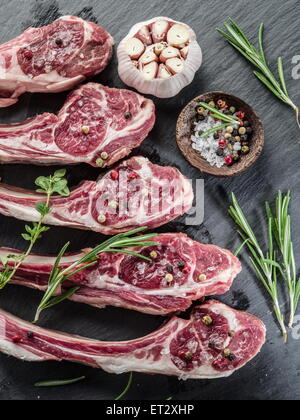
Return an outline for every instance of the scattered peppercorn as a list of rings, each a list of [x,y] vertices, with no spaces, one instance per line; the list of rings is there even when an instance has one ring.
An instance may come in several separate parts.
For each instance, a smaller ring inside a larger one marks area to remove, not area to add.
[[[239,134],[244,135],[246,134],[246,128],[244,127],[240,127],[239,130]]]
[[[112,180],[118,180],[119,176],[119,173],[115,170],[114,169],[111,173],[111,176]]]
[[[61,38],[57,38],[56,40],[55,38],[55,43],[57,46],[61,46],[63,43],[62,39]]]
[[[185,268],[185,263],[183,262],[179,262],[177,265],[179,269],[181,269]]]
[[[27,332],[27,336],[29,339],[33,339],[34,337],[34,333],[30,331]]]
[[[225,139],[223,138],[219,140],[219,147],[224,149],[227,145],[227,143]]]
[[[241,135],[241,141],[243,142],[248,140],[248,136],[245,134],[246,135]]]
[[[242,152],[242,154],[246,155],[247,154],[251,151],[250,150],[249,146],[243,146],[241,150]]]
[[[244,127],[246,127],[246,128],[250,126],[250,125],[249,121],[245,120],[244,123]]]
[[[104,163],[103,159],[99,158],[96,160],[96,165],[99,167],[103,167]]]
[[[99,215],[98,220],[99,223],[105,223],[106,221],[106,216],[104,215]]]
[[[132,113],[130,112],[126,112],[124,115],[125,119],[131,119],[132,117]]]
[[[101,153],[101,157],[103,160],[107,160],[109,156],[107,152],[103,152]]]
[[[234,129],[232,133],[232,136],[235,137],[239,135],[239,133],[237,129]]]
[[[201,274],[201,276],[200,274],[198,278],[200,282],[203,282],[207,280],[207,276],[205,274]]]
[[[248,127],[246,128],[247,134],[252,134],[253,133],[253,129],[250,127]]]
[[[204,324],[209,326],[210,325],[213,323],[213,318],[212,320],[211,316],[207,315],[203,317],[202,320],[202,321]]]
[[[20,342],[22,338],[21,337],[20,335],[16,335],[12,337],[13,344],[14,343],[16,344]]]
[[[213,136],[215,140],[218,140],[220,137],[218,133],[215,133],[214,136]]]
[[[199,121],[204,121],[205,120],[205,116],[203,115],[199,115],[198,119],[199,117]]]
[[[237,117],[240,119],[244,119],[245,117],[245,112],[244,111],[240,111],[237,113]]]
[[[215,102],[214,101],[210,101],[208,104],[209,106],[214,107],[215,107]]]
[[[231,156],[226,156],[225,158],[225,162],[227,166],[231,166],[233,162],[233,160]]]
[[[229,127],[226,127],[226,132],[232,134],[234,130],[235,129],[231,126],[227,126]]]
[[[167,282],[168,283],[172,283],[174,278],[172,274],[167,274],[165,277],[165,279]]]
[[[158,253],[156,251],[152,251],[150,254],[150,256],[152,259],[156,259],[158,257]]]
[[[224,156],[224,150],[220,149],[218,149],[216,153],[217,155],[217,156],[221,157]]]
[[[166,268],[167,271],[172,274],[174,271],[174,270],[173,266],[168,265]]]
[[[205,111],[205,108],[201,107],[197,107],[197,110],[196,110],[199,116],[200,114],[202,117]]]
[[[82,130],[81,128],[83,134],[88,135],[90,132],[90,128],[87,126],[82,126]]]
[[[229,111],[233,114],[236,112],[236,108],[232,106],[232,107],[229,108]]]

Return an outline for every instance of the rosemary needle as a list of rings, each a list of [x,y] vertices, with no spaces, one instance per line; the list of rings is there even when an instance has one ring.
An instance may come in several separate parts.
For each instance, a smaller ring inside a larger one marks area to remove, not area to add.
[[[39,382],[34,384],[35,387],[40,387],[38,388],[47,387],[56,387],[69,385],[74,384],[86,379],[86,377],[84,376],[78,378],[65,380],[52,380]]]
[[[293,102],[289,95],[285,80],[282,57],[279,57],[277,62],[279,81],[275,76],[268,65],[266,60],[263,43],[264,28],[264,24],[260,25],[258,36],[259,49],[253,46],[243,31],[233,19],[229,18],[229,21],[224,24],[226,31],[217,28],[217,32],[223,36],[229,43],[231,45],[258,70],[254,71],[255,76],[280,100],[292,108],[296,115],[297,123],[300,129],[299,112],[299,108]]]
[[[125,389],[124,390],[116,399],[115,397],[115,401],[121,400],[128,392],[132,384],[133,380],[133,373],[131,372],[129,376],[129,379]]]

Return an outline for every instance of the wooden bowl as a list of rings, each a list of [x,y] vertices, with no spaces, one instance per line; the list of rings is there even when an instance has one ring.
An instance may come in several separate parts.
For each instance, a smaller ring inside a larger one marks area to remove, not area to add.
[[[254,110],[250,106],[240,99],[232,95],[222,92],[210,92],[197,97],[188,104],[183,110],[178,118],[176,132],[177,143],[179,148],[190,164],[206,174],[227,178],[241,174],[250,168],[260,156],[264,146],[264,131],[262,122]],[[193,133],[193,122],[195,118],[195,110],[200,101],[204,101],[211,100],[216,101],[219,99],[225,100],[230,106],[234,106],[237,110],[242,110],[246,113],[248,121],[253,129],[250,145],[250,153],[242,156],[240,161],[230,166],[224,166],[220,168],[213,166],[200,155],[201,154],[192,148],[192,144],[191,137]]]

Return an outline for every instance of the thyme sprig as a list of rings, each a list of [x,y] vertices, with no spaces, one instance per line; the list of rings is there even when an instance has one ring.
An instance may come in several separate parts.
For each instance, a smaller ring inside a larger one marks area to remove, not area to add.
[[[282,262],[282,266],[280,270],[286,284],[289,293],[290,309],[290,316],[288,326],[292,328],[296,311],[299,303],[300,293],[300,279],[297,274],[291,228],[291,217],[289,213],[289,209],[291,198],[291,194],[290,190],[284,197],[281,191],[279,191],[276,200],[276,207],[275,214],[273,214],[270,204],[266,202],[266,212],[272,226],[273,234],[281,254]]]
[[[128,248],[137,247],[155,246],[157,243],[150,240],[156,236],[156,234],[135,235],[145,231],[148,227],[141,227],[125,233],[119,234],[109,239],[96,247],[84,255],[81,259],[64,269],[60,267],[60,263],[70,244],[69,242],[63,247],[57,257],[48,281],[48,287],[37,309],[34,321],[36,323],[39,319],[40,315],[42,311],[58,304],[72,296],[80,287],[74,287],[59,295],[55,296],[61,285],[71,277],[83,270],[97,263],[100,254],[104,252],[122,253],[134,256],[148,261],[152,261],[151,259],[138,253],[128,250]]]
[[[241,121],[236,117],[228,115],[225,114],[216,108],[211,106],[208,104],[204,102],[200,102],[199,105],[200,106],[207,109],[211,112],[210,116],[214,118],[218,118],[219,120],[224,121],[224,124],[223,124],[213,127],[200,135],[200,137],[207,137],[214,133],[227,127],[231,125],[240,125]]]
[[[280,100],[292,108],[296,115],[297,123],[300,129],[299,112],[299,107],[296,106],[291,99],[287,89],[284,73],[282,57],[279,57],[277,61],[279,81],[276,77],[268,65],[265,54],[263,42],[264,30],[264,24],[260,25],[258,36],[259,49],[253,46],[243,31],[233,19],[229,18],[229,21],[224,24],[226,31],[217,28],[218,33],[225,37],[228,42],[238,51],[255,67],[260,71],[254,71],[255,76]]]
[[[45,201],[38,202],[35,207],[40,216],[38,222],[34,222],[32,226],[26,225],[25,228],[25,233],[22,234],[22,238],[29,243],[27,251],[21,254],[15,255],[8,255],[1,258],[2,268],[0,275],[0,289],[3,289],[10,281],[13,278],[17,271],[32,251],[34,246],[39,239],[42,238],[42,234],[48,231],[50,228],[43,225],[46,216],[51,212],[51,207],[49,206],[52,195],[57,194],[64,196],[68,196],[70,192],[67,179],[65,180],[66,170],[60,170],[48,177],[40,177],[36,179],[35,183],[39,188],[37,192],[46,196]]]
[[[276,252],[274,249],[274,244],[272,232],[272,225],[270,220],[268,224],[268,234],[269,250],[265,253],[262,249],[253,230],[247,220],[242,210],[234,193],[232,193],[232,204],[229,209],[229,214],[239,227],[238,233],[244,242],[244,245],[247,246],[251,255],[250,260],[259,278],[266,289],[273,302],[274,312],[280,326],[284,340],[286,343],[288,335],[284,320],[284,317],[280,307],[278,295],[278,282],[277,278],[278,270],[276,258]]]

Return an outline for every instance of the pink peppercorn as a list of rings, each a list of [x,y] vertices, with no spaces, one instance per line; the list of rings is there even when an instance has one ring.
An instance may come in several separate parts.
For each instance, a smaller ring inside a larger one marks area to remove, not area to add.
[[[114,171],[111,172],[111,176],[112,180],[118,180],[119,176],[119,173],[118,172],[114,170]]]
[[[240,111],[237,113],[237,117],[240,119],[244,119],[245,117],[245,112],[244,111]]]
[[[221,148],[225,148],[227,145],[227,143],[225,139],[223,138],[219,140],[219,147]]]
[[[226,156],[225,158],[225,162],[227,166],[231,166],[233,164],[233,160],[231,156]]]
[[[21,336],[19,335],[14,335],[12,339],[13,343],[17,344],[18,343],[21,341]]]

